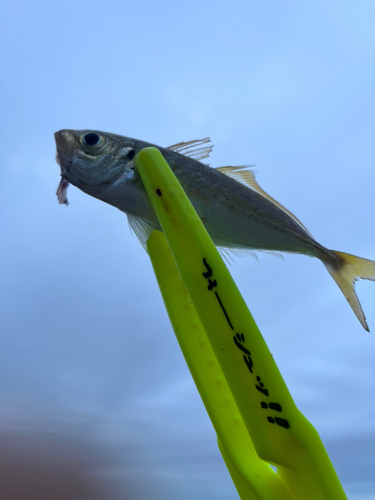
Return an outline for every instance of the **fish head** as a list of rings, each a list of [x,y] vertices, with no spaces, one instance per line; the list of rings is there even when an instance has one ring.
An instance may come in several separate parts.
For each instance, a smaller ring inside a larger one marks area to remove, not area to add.
[[[120,178],[128,173],[129,178],[133,177],[134,173],[133,160],[137,152],[135,148],[135,141],[129,138],[113,134],[89,130],[62,130],[55,133],[57,152],[56,160],[60,166],[62,179],[57,193],[60,203],[67,203],[66,196],[66,189],[70,183],[90,195],[100,198],[100,194]]]

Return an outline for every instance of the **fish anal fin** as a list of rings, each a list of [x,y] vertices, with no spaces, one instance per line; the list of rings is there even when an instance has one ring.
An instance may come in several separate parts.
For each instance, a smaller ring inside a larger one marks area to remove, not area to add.
[[[234,257],[241,257],[245,255],[249,255],[254,258],[258,261],[258,257],[257,252],[265,253],[273,255],[278,257],[284,260],[284,259],[281,253],[274,251],[261,250],[259,249],[255,250],[247,248],[235,247],[230,247],[218,246],[217,248],[221,255],[226,261],[230,266],[234,261]]]
[[[256,252],[254,250],[245,248],[235,248],[219,246],[217,248],[220,254],[230,266],[234,263],[234,257],[241,257],[246,254],[247,255],[249,255],[257,260],[258,260]]]

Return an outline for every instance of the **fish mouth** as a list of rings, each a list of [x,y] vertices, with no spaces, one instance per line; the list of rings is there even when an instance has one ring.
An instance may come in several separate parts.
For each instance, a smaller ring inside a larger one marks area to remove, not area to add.
[[[70,184],[70,183],[66,177],[67,168],[64,165],[64,157],[61,150],[59,146],[58,138],[59,134],[58,132],[54,134],[56,142],[56,154],[55,158],[56,162],[59,166],[61,171],[61,180],[57,189],[56,193],[59,203],[67,205],[69,204],[67,197],[67,190]]]
[[[64,153],[64,149],[63,145],[60,144],[58,133],[55,133],[56,147],[56,152],[55,159],[56,163],[60,166],[61,171],[62,176],[68,169],[66,163],[67,161]]]
[[[56,146],[56,161],[64,174],[65,170],[69,172],[69,165],[71,162],[69,160],[73,154],[74,150],[74,139],[68,130],[61,130],[53,134],[54,135]]]
[[[61,177],[63,178],[67,178],[69,173],[69,167],[64,165],[64,162],[58,150],[55,157],[55,160],[58,165],[59,165],[61,173]]]

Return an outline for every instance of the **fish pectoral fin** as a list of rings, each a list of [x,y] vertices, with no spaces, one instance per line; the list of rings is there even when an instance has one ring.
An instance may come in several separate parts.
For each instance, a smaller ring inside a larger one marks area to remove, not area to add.
[[[205,138],[200,140],[195,140],[187,142],[181,142],[170,146],[166,148],[173,151],[190,158],[200,161],[201,159],[208,158],[214,146],[211,142],[209,138]]]
[[[149,237],[155,228],[149,224],[143,219],[130,214],[127,214],[129,226],[130,228],[138,238],[143,247],[147,251],[147,241]]]
[[[253,166],[226,166],[215,168],[220,171],[220,172],[252,189],[270,202],[284,213],[290,217],[305,231],[312,237],[311,233],[307,229],[297,218],[297,217],[288,210],[282,205],[278,202],[262,189],[256,180],[254,171],[249,170]]]

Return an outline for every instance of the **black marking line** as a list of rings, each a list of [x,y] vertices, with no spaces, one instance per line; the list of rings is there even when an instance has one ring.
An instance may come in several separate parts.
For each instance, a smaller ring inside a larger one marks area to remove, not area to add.
[[[252,366],[253,368],[253,362],[251,357],[249,356],[244,355],[243,357],[246,364],[250,372],[253,373]]]
[[[203,263],[207,270],[208,271],[201,274],[207,279],[211,277],[213,273],[211,268],[207,262],[205,258],[203,258]]]
[[[275,420],[277,424],[278,425],[285,428],[289,428],[290,426],[288,421],[284,419],[277,417],[275,417]]]
[[[257,385],[255,385],[256,389],[263,394],[268,397],[269,395],[269,394],[268,390],[264,388]]]
[[[217,287],[217,281],[215,280],[208,279],[208,283],[209,283],[207,288],[209,291],[213,289],[215,287]]]
[[[249,355],[251,354],[249,350],[247,349],[239,342],[238,341],[235,335],[233,338],[235,343],[238,348],[246,354]]]
[[[233,326],[232,325],[229,317],[223,305],[217,292],[215,290],[215,295],[217,298],[224,314],[227,321],[232,330],[234,330]]]
[[[276,411],[281,412],[282,410],[281,405],[277,403],[269,403],[269,408]]]

